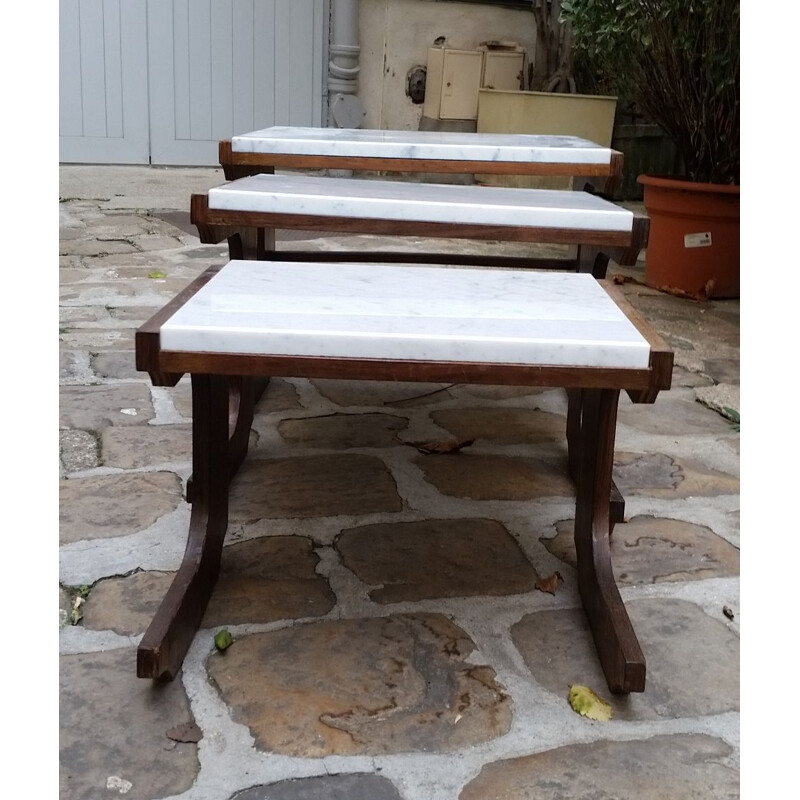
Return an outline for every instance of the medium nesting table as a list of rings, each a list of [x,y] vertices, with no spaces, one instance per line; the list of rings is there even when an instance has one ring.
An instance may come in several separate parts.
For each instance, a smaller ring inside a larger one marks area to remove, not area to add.
[[[547,258],[433,253],[413,256],[428,263],[470,263],[590,272],[604,278],[610,257],[622,264],[633,264],[647,241],[649,219],[587,192],[437,184],[295,175],[259,174],[239,179],[191,197],[191,218],[203,243],[218,243],[228,238],[232,258],[303,260],[312,257],[310,253],[275,252],[274,228],[291,228],[389,236],[448,237],[477,240],[540,243],[577,246],[576,257]],[[386,253],[360,253],[313,254],[315,260],[332,255],[331,260],[388,260]],[[391,260],[408,261],[409,253],[393,254]]]
[[[200,624],[217,577],[227,524],[229,485],[246,454],[254,403],[265,380],[272,376],[566,387],[577,409],[567,425],[569,471],[576,485],[575,537],[580,594],[610,691],[617,693],[644,691],[646,663],[614,580],[609,551],[609,507],[618,397],[625,390],[635,403],[650,403],[671,383],[672,353],[612,285],[585,274],[417,265],[292,263],[233,261],[207,270],[136,332],[137,369],[148,372],[155,385],[174,385],[185,372],[191,374],[193,413],[193,472],[187,493],[192,509],[187,546],[181,567],[138,648],[137,671],[140,678],[174,678]]]

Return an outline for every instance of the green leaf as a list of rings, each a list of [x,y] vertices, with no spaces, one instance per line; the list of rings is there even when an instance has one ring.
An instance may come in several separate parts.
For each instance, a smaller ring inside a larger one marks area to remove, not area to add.
[[[227,629],[223,629],[216,634],[214,638],[214,643],[218,651],[225,651],[234,641],[233,637]]]
[[[731,419],[735,423],[740,423],[740,414],[737,410],[727,406],[722,407],[726,413]]]
[[[738,432],[740,431],[740,414],[737,410],[730,407],[724,406],[723,409],[732,422],[732,429]]]
[[[607,721],[611,719],[612,715],[612,709],[609,703],[597,695],[588,687],[580,685],[571,685],[568,698],[571,708],[581,715],[596,721]]]
[[[160,270],[152,270],[148,275],[149,278],[154,279],[161,279],[166,278],[166,273]]]

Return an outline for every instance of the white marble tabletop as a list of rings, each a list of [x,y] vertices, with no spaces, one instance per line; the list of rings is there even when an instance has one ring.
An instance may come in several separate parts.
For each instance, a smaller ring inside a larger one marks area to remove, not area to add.
[[[339,357],[599,367],[647,368],[651,347],[593,277],[588,274],[413,265],[337,264],[231,261],[161,327],[161,348],[174,351]]]
[[[631,232],[633,224],[633,213],[599,197],[583,192],[422,183],[292,175],[259,174],[239,179],[208,191],[209,209],[342,217],[465,224],[477,224],[620,232]]]
[[[295,127],[272,127],[231,137],[231,149],[235,152],[252,153],[417,159],[560,163],[579,164],[610,164],[611,150],[587,140],[572,136],[423,131],[406,131]]]

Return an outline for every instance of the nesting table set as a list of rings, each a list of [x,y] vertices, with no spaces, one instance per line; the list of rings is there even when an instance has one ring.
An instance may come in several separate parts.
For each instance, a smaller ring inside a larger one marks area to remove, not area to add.
[[[274,128],[220,142],[220,161],[230,183],[191,198],[192,218],[204,242],[229,241],[231,261],[208,269],[137,331],[136,368],[149,373],[154,385],[174,386],[183,374],[191,374],[193,414],[193,470],[186,495],[193,508],[183,563],[138,648],[137,674],[149,678],[174,678],[200,624],[218,573],[227,524],[229,485],[246,454],[254,406],[269,376],[562,387],[568,391],[567,437],[569,470],[576,486],[575,537],[580,594],[610,691],[624,693],[645,689],[645,661],[612,575],[608,537],[624,506],[612,479],[617,403],[622,390],[636,403],[651,403],[671,382],[672,352],[604,276],[609,257],[632,263],[646,242],[647,221],[593,193],[272,174],[275,168],[568,175],[609,188],[620,177],[620,155],[573,137],[554,137]],[[275,248],[274,229],[291,227],[314,230],[574,244],[579,251],[572,259],[496,261],[473,255],[466,265],[442,254],[337,253],[327,262],[317,253],[285,254]]]

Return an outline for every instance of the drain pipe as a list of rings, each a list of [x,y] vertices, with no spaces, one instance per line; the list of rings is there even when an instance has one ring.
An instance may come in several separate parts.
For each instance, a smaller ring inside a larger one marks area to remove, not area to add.
[[[358,0],[331,0],[332,9],[331,37],[328,82],[329,112],[329,126],[343,128],[355,128],[360,126],[366,113],[361,102],[357,97],[360,47],[358,34],[359,10]]]

